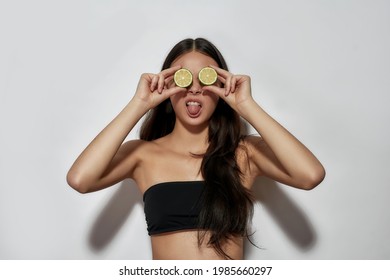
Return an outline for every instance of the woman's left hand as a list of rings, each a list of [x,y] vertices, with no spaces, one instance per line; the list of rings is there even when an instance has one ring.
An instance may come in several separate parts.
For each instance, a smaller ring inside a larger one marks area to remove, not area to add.
[[[249,76],[245,75],[235,75],[223,69],[219,68],[215,66],[210,66],[215,69],[218,75],[218,80],[224,84],[224,87],[222,88],[215,85],[209,86],[204,86],[203,90],[215,93],[233,108],[239,115],[243,116],[246,110],[251,103],[255,102],[251,94],[251,80]]]

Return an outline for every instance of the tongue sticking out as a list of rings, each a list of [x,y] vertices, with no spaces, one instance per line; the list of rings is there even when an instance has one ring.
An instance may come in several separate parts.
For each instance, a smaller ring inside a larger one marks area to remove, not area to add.
[[[192,117],[196,117],[200,113],[201,107],[199,103],[194,102],[191,102],[187,103],[187,110],[190,116]]]

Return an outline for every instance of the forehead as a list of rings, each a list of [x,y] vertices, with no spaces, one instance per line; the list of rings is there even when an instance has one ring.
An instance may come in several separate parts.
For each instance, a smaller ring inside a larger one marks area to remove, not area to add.
[[[194,72],[197,72],[204,67],[211,65],[215,66],[219,66],[218,65],[214,59],[206,55],[196,51],[191,51],[180,56],[173,62],[171,66],[175,66],[179,65],[184,68],[186,68]]]

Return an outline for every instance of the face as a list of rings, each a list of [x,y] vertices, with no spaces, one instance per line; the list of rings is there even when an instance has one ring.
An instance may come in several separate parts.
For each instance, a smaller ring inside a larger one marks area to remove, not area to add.
[[[186,53],[180,56],[172,63],[171,67],[179,65],[189,70],[193,76],[193,82],[187,89],[186,93],[182,94],[177,94],[171,97],[171,102],[176,115],[177,120],[190,125],[203,125],[208,124],[208,121],[212,115],[217,105],[219,97],[212,93],[203,91],[203,87],[198,78],[198,74],[201,69],[209,65],[218,66],[215,60],[208,56],[196,51],[191,51],[193,52]],[[173,83],[171,86],[175,86]]]

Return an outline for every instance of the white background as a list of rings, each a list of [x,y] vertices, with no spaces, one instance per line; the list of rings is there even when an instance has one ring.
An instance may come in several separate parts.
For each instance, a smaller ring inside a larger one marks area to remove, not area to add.
[[[204,37],[210,40],[221,50],[232,72],[248,74],[252,77],[253,95],[260,105],[314,152],[326,168],[327,176],[322,184],[309,193],[262,179],[254,185],[257,202],[253,226],[253,240],[261,249],[246,245],[246,259],[390,259],[389,152],[390,46],[390,2],[377,0],[291,1],[287,0],[259,1],[184,1],[41,1],[0,1],[0,259],[151,259],[151,250],[143,213],[142,197],[131,180],[97,193],[81,195],[66,185],[65,176],[76,157],[101,129],[122,109],[132,96],[141,72],[158,72],[167,53],[176,42],[188,37]],[[138,125],[128,139],[138,137]]]

